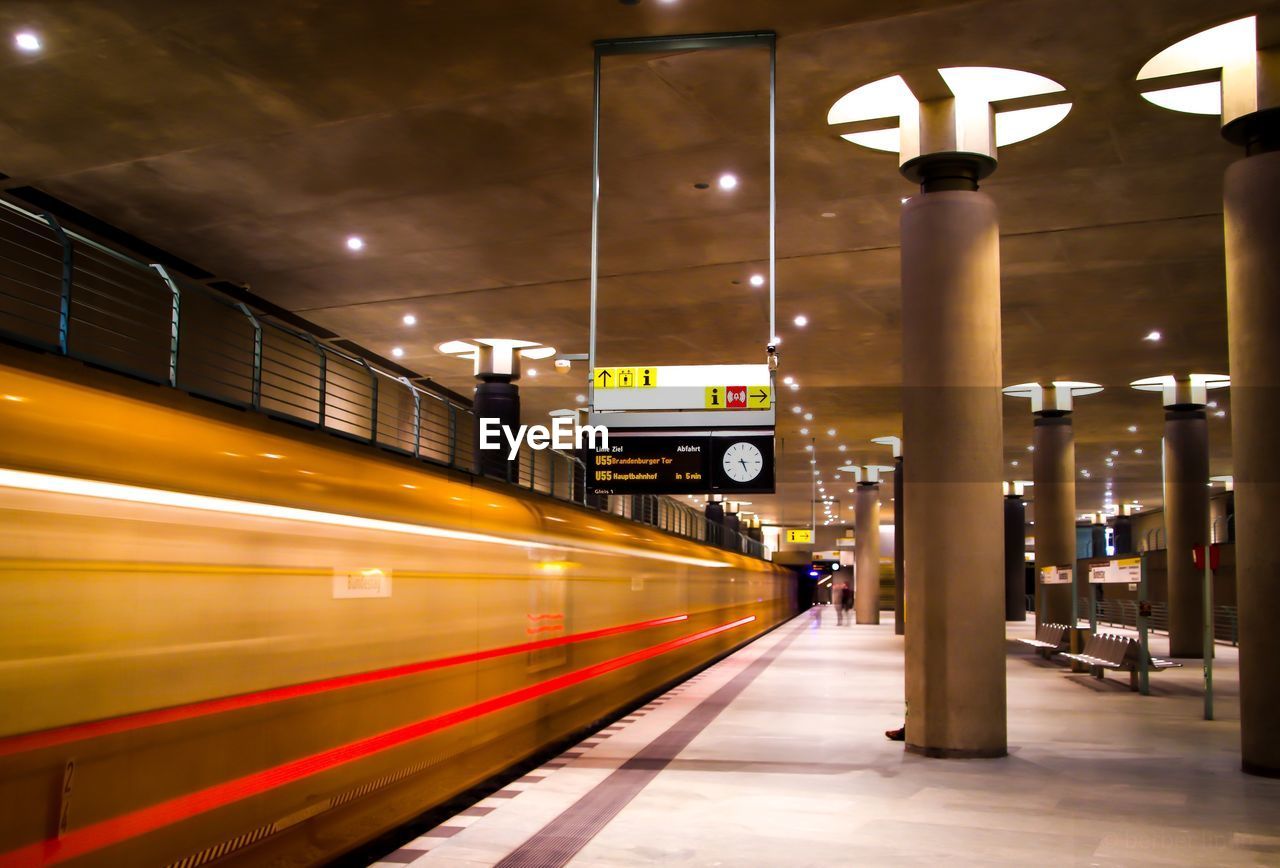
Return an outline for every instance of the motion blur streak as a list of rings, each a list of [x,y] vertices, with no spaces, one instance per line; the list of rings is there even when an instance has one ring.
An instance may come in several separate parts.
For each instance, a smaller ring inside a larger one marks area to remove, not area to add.
[[[60,863],[162,827],[311,776],[327,770],[406,743],[442,729],[558,691],[756,620],[753,615],[630,653],[399,728],[312,755],[69,832],[60,838],[47,840],[0,855],[0,868],[16,868]]]
[[[551,549],[552,544],[420,524],[392,521],[217,497],[0,468],[0,487],[65,494],[262,518],[279,519],[413,535],[510,546],[528,549]],[[726,568],[729,564],[718,561],[652,552],[643,549],[600,543],[574,547],[611,553],[699,566]]]
[[[111,734],[153,726],[365,684],[403,677],[433,670],[606,637],[648,628],[686,621],[689,616],[683,614],[673,616],[442,658],[254,692],[41,731],[0,739],[0,757]]]

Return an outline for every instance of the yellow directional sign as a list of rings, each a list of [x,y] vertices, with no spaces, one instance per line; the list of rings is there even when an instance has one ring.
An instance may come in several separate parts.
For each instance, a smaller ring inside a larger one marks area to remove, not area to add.
[[[658,384],[658,371],[657,367],[638,367],[634,369],[636,373],[636,388],[655,388]]]
[[[748,387],[747,394],[747,409],[768,409],[771,404],[771,400],[770,387],[762,386],[754,386]]]
[[[596,388],[616,388],[618,376],[616,368],[595,368],[593,372],[593,383]]]
[[[624,368],[615,368],[618,377],[616,385],[619,388],[631,388],[635,386],[636,374],[636,368],[626,367]]]
[[[810,529],[788,529],[786,532],[786,542],[791,543],[813,543],[813,531]]]
[[[704,401],[706,409],[726,409],[726,389],[721,386],[710,386],[705,388],[705,396]]]

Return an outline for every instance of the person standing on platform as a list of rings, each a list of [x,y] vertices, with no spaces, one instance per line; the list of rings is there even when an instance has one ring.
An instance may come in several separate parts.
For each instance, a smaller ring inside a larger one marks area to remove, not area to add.
[[[843,615],[843,622],[846,624],[853,623],[852,609],[854,604],[854,593],[852,588],[847,584],[843,584],[841,588],[839,602],[839,613]],[[838,623],[840,619],[840,615],[838,613]]]

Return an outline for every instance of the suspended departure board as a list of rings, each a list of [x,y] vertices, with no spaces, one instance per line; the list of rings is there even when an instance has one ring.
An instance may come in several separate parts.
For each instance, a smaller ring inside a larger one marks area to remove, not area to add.
[[[611,431],[608,450],[598,450],[590,455],[588,463],[588,483],[595,494],[647,494],[765,493],[774,491],[774,440],[771,430],[757,432],[736,430],[732,431],[643,432]]]

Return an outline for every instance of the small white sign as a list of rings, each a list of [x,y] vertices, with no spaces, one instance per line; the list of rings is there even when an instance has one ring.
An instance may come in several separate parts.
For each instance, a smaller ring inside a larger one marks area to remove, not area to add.
[[[1072,575],[1070,567],[1064,568],[1060,567],[1048,566],[1040,569],[1041,579],[1041,584],[1047,585],[1058,584],[1072,584]]]
[[[380,598],[390,597],[392,592],[392,578],[390,572],[374,568],[345,571],[335,570],[333,581],[333,599]]]

